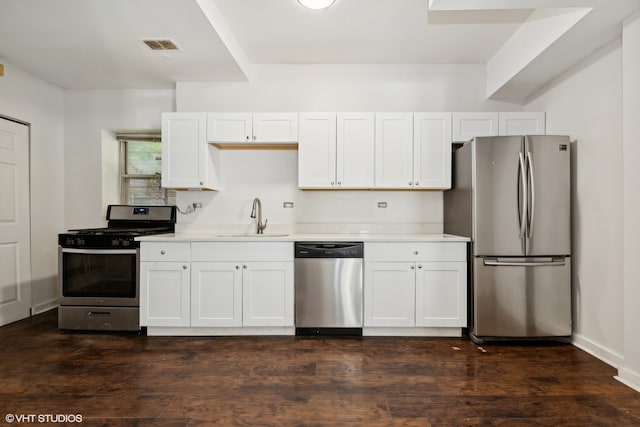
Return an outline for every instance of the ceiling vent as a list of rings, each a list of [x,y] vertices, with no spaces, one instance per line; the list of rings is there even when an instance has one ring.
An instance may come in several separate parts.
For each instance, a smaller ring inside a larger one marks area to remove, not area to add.
[[[178,47],[174,41],[169,38],[164,38],[160,39],[142,39],[141,41],[150,49],[154,51],[181,51],[182,49]]]

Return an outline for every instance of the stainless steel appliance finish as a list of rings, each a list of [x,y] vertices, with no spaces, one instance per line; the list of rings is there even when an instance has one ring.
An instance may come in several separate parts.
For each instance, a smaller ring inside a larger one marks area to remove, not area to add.
[[[296,334],[301,335],[362,335],[363,317],[363,242],[341,242],[337,243],[321,242],[297,242],[295,246],[295,316]]]
[[[489,339],[510,338],[555,338],[571,336],[570,143],[568,136],[511,136],[476,138],[458,149],[453,156],[453,189],[444,193],[444,232],[472,237],[472,260],[470,333],[473,340],[479,342]]]
[[[59,303],[58,318],[59,328],[65,330],[99,330],[132,331],[140,330],[139,319],[139,242],[135,241],[136,237],[144,235],[173,232],[176,218],[176,206],[142,206],[110,205],[107,212],[108,227],[104,228],[73,230],[59,235]]]

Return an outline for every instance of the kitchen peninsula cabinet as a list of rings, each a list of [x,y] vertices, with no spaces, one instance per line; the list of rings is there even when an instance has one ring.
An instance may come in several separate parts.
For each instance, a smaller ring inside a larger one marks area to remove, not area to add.
[[[376,125],[375,188],[388,189],[447,189],[451,187],[451,123],[452,118],[451,113],[378,113],[376,117]]]
[[[298,141],[298,113],[233,113],[217,112],[207,114],[207,140],[212,143],[244,143],[248,144],[281,143],[294,143]]]
[[[368,335],[382,334],[387,335],[401,334],[392,331],[396,328],[410,328],[402,331],[420,333],[419,328],[436,328],[439,333],[446,335],[459,335],[462,328],[467,326],[466,304],[467,300],[467,278],[466,243],[461,242],[441,243],[385,243],[374,242],[365,244],[364,294],[364,325]]]
[[[214,148],[209,146],[206,139],[207,126],[206,113],[162,113],[162,167],[161,186],[167,188],[213,190],[217,189],[218,183],[212,152]]]
[[[299,187],[305,189],[359,189],[374,188],[374,113],[300,113],[300,137],[298,151],[298,167]]]

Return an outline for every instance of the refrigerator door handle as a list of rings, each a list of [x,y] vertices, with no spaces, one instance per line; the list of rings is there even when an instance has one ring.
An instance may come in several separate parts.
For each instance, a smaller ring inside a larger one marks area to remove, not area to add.
[[[565,258],[560,258],[547,261],[529,262],[507,261],[502,261],[495,259],[484,259],[482,263],[486,266],[504,266],[527,267],[554,266],[565,266],[566,262]]]
[[[535,184],[532,155],[530,151],[527,154],[527,166],[529,177],[528,183],[530,190],[530,194],[531,202],[529,206],[528,218],[527,237],[531,238],[534,226],[535,214]]]
[[[518,172],[519,170],[518,199],[517,201],[518,205],[519,222],[520,228],[519,235],[521,239],[525,238],[527,229],[528,191],[526,183],[526,172],[523,154],[520,151],[519,155],[519,159]],[[523,191],[520,191],[521,187]]]

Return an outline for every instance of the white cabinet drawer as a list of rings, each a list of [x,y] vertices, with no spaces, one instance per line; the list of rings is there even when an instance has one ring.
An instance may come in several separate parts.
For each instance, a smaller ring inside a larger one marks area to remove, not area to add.
[[[193,242],[191,248],[192,254],[191,261],[198,261],[211,262],[220,261],[265,261],[293,261],[294,253],[292,242]]]
[[[176,262],[183,261],[190,261],[190,244],[187,242],[174,243],[162,242],[141,242],[140,257],[141,261],[172,261]]]
[[[373,242],[371,243],[365,243],[364,251],[365,261],[403,262],[424,261],[466,261],[466,243],[462,242],[409,242],[393,243]]]

